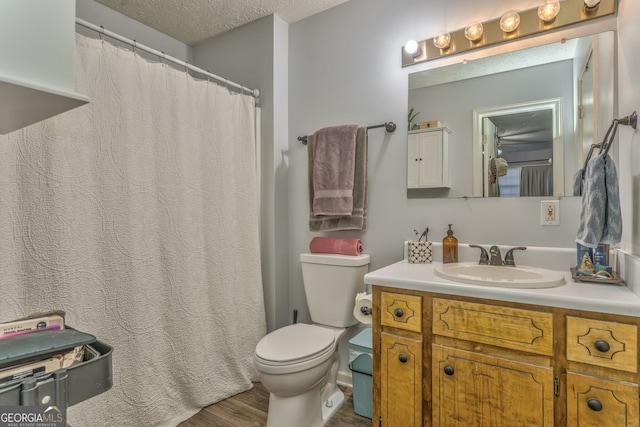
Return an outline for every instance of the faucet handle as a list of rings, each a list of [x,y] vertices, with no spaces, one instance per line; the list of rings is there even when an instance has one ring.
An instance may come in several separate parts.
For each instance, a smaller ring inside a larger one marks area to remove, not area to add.
[[[505,256],[504,261],[504,265],[509,266],[515,266],[515,263],[513,255],[513,251],[518,250],[526,250],[526,247],[515,247],[510,249],[509,249]]]
[[[488,253],[485,248],[482,247],[478,245],[469,245],[469,247],[476,248],[480,249],[481,253],[480,257],[479,264],[489,264],[489,257]]]

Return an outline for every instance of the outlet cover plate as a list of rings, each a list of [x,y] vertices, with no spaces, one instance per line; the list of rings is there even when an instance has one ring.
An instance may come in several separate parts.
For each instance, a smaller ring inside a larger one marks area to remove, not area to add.
[[[559,204],[559,200],[542,200],[541,203],[541,225],[560,225]]]

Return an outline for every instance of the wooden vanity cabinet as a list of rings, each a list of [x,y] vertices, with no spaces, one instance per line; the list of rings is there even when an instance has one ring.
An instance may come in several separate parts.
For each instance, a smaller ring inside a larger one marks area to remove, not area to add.
[[[373,286],[373,355],[374,359],[373,382],[373,426],[403,426],[516,427],[523,426],[638,427],[639,400],[638,381],[638,318],[432,293],[377,286]]]

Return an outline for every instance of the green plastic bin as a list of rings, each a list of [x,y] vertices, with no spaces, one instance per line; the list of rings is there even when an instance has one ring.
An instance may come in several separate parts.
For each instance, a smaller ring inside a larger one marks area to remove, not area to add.
[[[353,394],[354,413],[372,419],[372,373],[373,369],[372,350],[372,328],[366,328],[349,340],[350,358],[350,368],[352,372]]]

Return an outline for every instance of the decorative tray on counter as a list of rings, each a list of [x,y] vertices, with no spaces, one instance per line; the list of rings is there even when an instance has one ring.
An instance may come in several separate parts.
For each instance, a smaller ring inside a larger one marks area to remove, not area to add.
[[[603,284],[618,284],[620,285],[624,284],[624,281],[614,275],[612,278],[605,276],[581,276],[583,275],[578,276],[576,273],[578,269],[577,267],[571,267],[570,270],[573,279],[578,282],[600,283]]]

